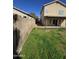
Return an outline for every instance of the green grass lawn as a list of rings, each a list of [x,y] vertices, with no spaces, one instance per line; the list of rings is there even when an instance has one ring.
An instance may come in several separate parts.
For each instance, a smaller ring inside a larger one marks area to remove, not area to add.
[[[65,38],[66,34],[65,29],[46,29],[48,30],[42,29],[35,29],[37,28],[33,29],[28,38],[23,47],[22,52],[21,50],[21,55],[25,55],[21,58],[24,59],[65,59],[65,57],[66,53],[65,55],[66,51],[65,52],[66,48],[66,36]]]

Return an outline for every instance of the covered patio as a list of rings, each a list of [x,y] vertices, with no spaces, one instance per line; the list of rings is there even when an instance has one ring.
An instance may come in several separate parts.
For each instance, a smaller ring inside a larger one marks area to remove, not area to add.
[[[64,21],[66,18],[67,17],[53,17],[45,16],[44,19],[44,25],[49,26],[61,26],[61,25]]]

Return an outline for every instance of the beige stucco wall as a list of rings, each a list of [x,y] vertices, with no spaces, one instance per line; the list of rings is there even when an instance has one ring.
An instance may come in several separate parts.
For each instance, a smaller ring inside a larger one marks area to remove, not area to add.
[[[66,15],[66,7],[65,7],[58,3],[55,3],[48,5],[44,7],[44,16],[58,16],[65,17]],[[62,16],[61,14],[60,16],[59,12],[60,10],[64,11]]]
[[[19,53],[20,52],[25,41],[25,37],[29,37],[28,36],[31,31],[35,26],[36,24],[35,23],[35,19],[34,18],[20,12],[16,10],[13,10],[13,14],[17,14],[18,16],[17,15],[17,20],[14,24],[13,22],[13,27],[18,29],[20,32],[20,37],[19,41],[20,39],[17,51]],[[25,16],[26,16],[26,18],[22,17]]]
[[[30,20],[28,19],[24,19],[20,17],[18,17],[18,19],[16,23],[14,23],[14,25],[19,31],[20,29],[20,38],[19,45],[17,51],[18,52],[20,52],[25,41],[25,36],[29,36],[28,35],[34,27],[35,25],[35,20],[34,19]]]
[[[58,3],[54,3],[49,5],[48,5],[43,8],[41,14],[42,17],[41,17],[43,25],[47,24],[45,23],[49,24],[49,21],[48,20],[50,19],[45,19],[45,16],[54,17],[66,17],[66,7]],[[66,27],[66,19],[62,22],[61,27]],[[63,11],[63,14],[59,14],[59,11]],[[46,20],[46,22],[44,21]],[[52,22],[53,22],[53,21],[52,20]]]
[[[22,17],[26,16],[26,17],[30,19],[33,18],[25,14],[14,9],[13,8],[13,13],[16,14],[20,15]]]
[[[65,20],[61,23],[61,27],[65,28],[66,26],[66,19],[63,19]]]

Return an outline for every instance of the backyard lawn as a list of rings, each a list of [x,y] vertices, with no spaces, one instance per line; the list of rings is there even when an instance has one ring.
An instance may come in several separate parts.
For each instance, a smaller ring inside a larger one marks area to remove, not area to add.
[[[67,59],[65,58],[66,56],[65,52],[66,53],[65,49],[66,51],[66,36],[65,38],[66,34],[65,29],[59,28],[61,29],[45,29],[47,30],[43,29],[40,29],[34,28],[30,34],[22,49],[21,54],[22,55],[23,55],[22,59]]]

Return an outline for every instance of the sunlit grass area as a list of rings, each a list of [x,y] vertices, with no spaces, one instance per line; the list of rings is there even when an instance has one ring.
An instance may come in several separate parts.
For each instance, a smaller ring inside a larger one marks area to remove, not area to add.
[[[65,52],[66,46],[66,34],[65,29],[59,28],[61,29],[40,29],[34,28],[30,34],[22,49],[21,54],[21,55],[25,55],[21,58],[24,59],[65,59],[65,55],[66,51]]]

